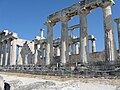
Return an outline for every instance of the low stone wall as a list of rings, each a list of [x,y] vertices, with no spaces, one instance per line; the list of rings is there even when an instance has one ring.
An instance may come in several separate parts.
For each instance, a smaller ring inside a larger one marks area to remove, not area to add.
[[[4,77],[0,76],[0,90],[4,90],[4,85],[3,78]]]

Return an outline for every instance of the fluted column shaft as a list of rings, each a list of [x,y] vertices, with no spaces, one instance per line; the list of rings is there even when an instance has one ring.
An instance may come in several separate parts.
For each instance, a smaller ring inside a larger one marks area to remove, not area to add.
[[[56,49],[56,56],[60,56],[60,48],[58,46]]]
[[[103,8],[104,23],[104,33],[105,45],[105,49],[106,59],[107,61],[111,61],[116,60],[116,46],[114,36],[113,28],[112,15],[111,6],[108,6]]]
[[[44,59],[45,54],[44,53],[46,53],[46,55],[48,55],[48,53],[47,50],[46,50],[46,52],[44,52],[44,49],[45,49],[44,47],[44,44],[41,45],[41,62],[40,63],[41,65],[43,65],[46,63],[48,65],[47,63],[49,62],[44,62],[45,60]],[[46,61],[48,60],[46,59]],[[48,49],[46,48],[46,49]],[[47,45],[46,45],[47,46]],[[47,58],[47,57],[46,57]]]
[[[32,63],[37,64],[38,60],[38,47],[39,46],[35,45],[35,51],[34,58],[34,62]]]
[[[16,65],[16,40],[13,40],[12,43],[10,50],[10,55],[11,53],[10,58],[10,65]]]
[[[75,43],[75,54],[79,54],[79,48],[78,43],[79,42]]]
[[[46,23],[47,27],[48,27],[47,34],[47,40],[46,53],[46,65],[50,65],[50,64],[53,59],[53,27],[55,24],[49,21],[49,22]]]
[[[69,49],[68,36],[68,22],[69,18],[65,17],[61,17],[60,19],[62,23],[61,37],[61,62],[62,64],[66,64],[67,61],[69,61]]]
[[[115,21],[117,25],[118,37],[119,49],[119,54],[120,52],[120,18],[118,18],[113,21]]]
[[[96,40],[92,40],[92,53],[95,52],[96,52]]]
[[[7,65],[7,56],[6,58],[7,54],[7,45],[5,40],[3,43],[3,60],[2,64],[5,65]]]
[[[0,65],[2,65],[2,43],[0,43]]]
[[[89,49],[88,38],[88,34],[87,21],[87,14],[83,14],[85,13],[81,14],[80,15],[80,60],[84,63],[89,63]]]

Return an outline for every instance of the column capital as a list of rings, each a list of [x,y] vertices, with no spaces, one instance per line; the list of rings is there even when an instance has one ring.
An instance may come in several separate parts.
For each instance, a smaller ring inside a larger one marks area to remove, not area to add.
[[[55,25],[57,23],[55,23],[51,21],[48,21],[44,23],[44,25],[48,26],[52,26],[51,27]]]
[[[116,3],[112,0],[108,0],[108,2],[107,3],[103,2],[105,1],[103,0],[100,5],[100,7],[104,8],[110,6],[114,5]]]
[[[116,19],[113,20],[118,24],[120,23],[120,18],[116,18]]]
[[[65,22],[71,20],[71,18],[67,16],[62,16],[59,18],[61,22]]]
[[[84,8],[80,11],[78,11],[78,15],[82,14],[86,15],[90,13],[90,10],[89,10],[85,8]]]

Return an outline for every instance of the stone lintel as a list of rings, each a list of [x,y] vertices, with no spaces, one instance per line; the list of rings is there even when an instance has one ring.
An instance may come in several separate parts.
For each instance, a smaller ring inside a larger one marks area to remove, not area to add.
[[[71,17],[77,15],[78,15],[78,11],[81,12],[85,11],[89,11],[96,8],[100,7],[104,7],[114,4],[114,1],[112,0],[89,0],[86,2],[82,1],[71,6],[61,10],[52,14],[48,16],[48,20],[50,20],[50,21],[55,23],[60,21],[60,17],[64,15],[64,16],[68,16]]]
[[[67,29],[69,30],[73,30],[80,27],[80,24],[78,24],[73,26],[72,26]]]
[[[0,38],[0,42],[3,42],[4,40],[13,39],[18,39],[17,33],[11,33],[6,36],[2,38]]]
[[[17,44],[19,46],[23,46],[26,41],[28,41],[28,40],[21,39],[17,39],[16,45]],[[29,41],[29,42],[30,42],[31,41]]]
[[[50,20],[46,22],[45,21],[44,25],[48,26],[52,26],[51,27],[55,25],[56,23]]]

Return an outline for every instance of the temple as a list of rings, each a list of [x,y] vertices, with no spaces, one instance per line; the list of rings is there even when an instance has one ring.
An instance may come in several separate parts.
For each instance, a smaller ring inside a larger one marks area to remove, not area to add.
[[[120,52],[120,18],[115,19],[114,21],[116,22],[118,29],[119,50],[116,49],[116,44],[114,36],[114,32],[112,16],[112,12],[111,8],[113,4],[114,6],[114,1],[112,0],[84,0],[64,9],[61,10],[52,14],[47,17],[47,21],[43,24],[47,26],[47,35],[45,39],[44,34],[44,30],[40,28],[40,36],[34,36],[36,37],[32,40],[24,40],[19,38],[17,34],[18,33],[12,33],[7,30],[3,30],[0,34],[0,66],[5,68],[16,67],[18,66],[22,68],[22,66],[30,66],[28,65],[35,66],[39,67],[38,66],[42,67],[46,66],[67,67],[76,67],[80,64],[91,66],[89,65],[96,65],[97,62],[107,63],[111,65],[111,64],[115,64],[119,62]],[[98,7],[102,9],[102,13],[104,18],[104,40],[105,44],[104,47],[105,47],[104,51],[98,52],[97,53],[96,46],[96,41],[97,41],[94,35],[88,35],[87,15],[91,13],[89,12],[94,9],[98,8]],[[61,29],[62,27],[61,34],[61,38],[59,38],[53,39],[53,28],[56,24],[57,22],[61,22]],[[70,27],[68,27],[68,23],[71,18],[77,15],[78,15],[80,19],[80,24],[75,25]],[[72,31],[76,28],[80,29],[78,33],[80,33],[80,36],[78,37],[72,34]],[[92,45],[92,52],[89,51],[89,41],[91,41]],[[69,35],[68,36],[68,31],[70,31],[71,29],[71,34]]]

